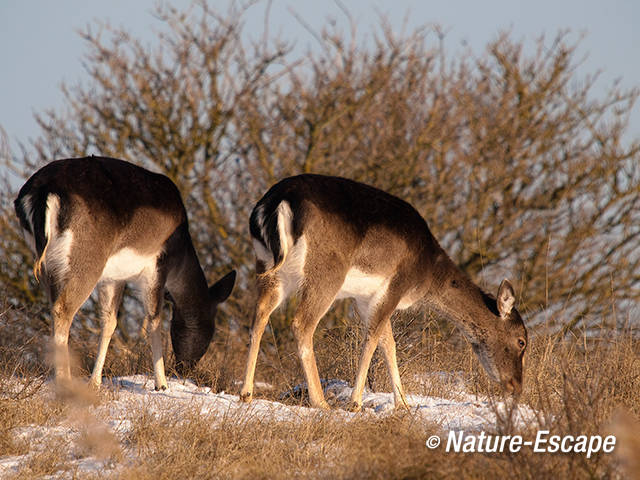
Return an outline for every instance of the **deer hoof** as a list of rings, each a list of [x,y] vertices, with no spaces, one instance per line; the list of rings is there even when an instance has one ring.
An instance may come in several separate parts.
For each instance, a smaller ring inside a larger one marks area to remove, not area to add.
[[[317,408],[325,410],[330,410],[331,408],[329,404],[325,401],[321,401],[323,402],[316,404],[318,405],[313,405],[314,408]]]
[[[356,413],[361,411],[362,407],[358,402],[353,401],[348,405],[347,409],[348,411]]]
[[[168,387],[166,386],[168,385],[161,385],[160,387],[156,386],[155,389],[155,391],[166,391]]]
[[[252,392],[244,392],[239,395],[239,399],[244,403],[250,403],[252,399]]]

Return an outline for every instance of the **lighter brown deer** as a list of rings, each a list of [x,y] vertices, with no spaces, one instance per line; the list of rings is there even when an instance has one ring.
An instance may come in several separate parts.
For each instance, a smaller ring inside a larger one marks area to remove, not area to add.
[[[495,298],[484,293],[446,254],[431,233],[425,221],[412,206],[400,199],[368,185],[337,177],[314,175],[302,175],[285,179],[273,186],[255,206],[250,219],[250,229],[256,256],[258,299],[251,333],[244,382],[239,398],[251,402],[256,364],[261,338],[270,314],[287,298],[296,293],[299,300],[292,327],[308,387],[310,404],[315,407],[328,408],[322,390],[313,348],[313,334],[320,320],[337,298],[353,298],[365,327],[365,338],[351,399],[353,411],[360,409],[367,372],[376,347],[381,347],[393,388],[395,406],[407,405],[397,365],[396,350],[390,319],[394,311],[412,306],[427,306],[441,312],[453,320],[470,343],[489,376],[502,385],[507,392],[518,394],[522,391],[523,373],[523,357],[527,344],[527,330],[515,306],[515,292],[508,280],[502,282]]]

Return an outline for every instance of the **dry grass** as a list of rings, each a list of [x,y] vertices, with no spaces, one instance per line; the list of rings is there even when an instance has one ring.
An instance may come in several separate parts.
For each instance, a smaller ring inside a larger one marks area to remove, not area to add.
[[[436,462],[433,454],[424,448],[425,426],[415,422],[410,415],[401,415],[375,420],[368,418],[352,421],[347,426],[333,415],[320,413],[303,422],[229,416],[221,419],[207,419],[194,412],[177,420],[170,415],[157,419],[141,416],[131,437],[132,444],[137,445],[139,454],[135,466],[122,472],[124,478],[285,478],[296,477],[353,478],[421,476],[432,471]]]
[[[34,353],[44,348],[30,350],[31,361],[25,361],[25,349],[8,348],[9,332],[3,316],[0,379],[0,457],[26,455],[14,478],[30,478],[49,475],[87,478],[78,468],[77,460],[96,459],[118,478],[152,479],[177,478],[479,478],[513,476],[524,478],[623,478],[637,471],[639,433],[632,427],[640,415],[640,342],[625,332],[603,333],[597,341],[580,338],[559,343],[550,337],[534,337],[527,355],[525,390],[521,399],[539,412],[535,424],[518,428],[507,418],[487,427],[487,433],[511,433],[515,430],[529,438],[541,426],[555,434],[617,434],[619,441],[615,454],[597,454],[589,459],[577,454],[535,454],[528,448],[516,454],[454,454],[425,448],[424,441],[439,428],[403,411],[384,417],[364,415],[348,422],[334,413],[321,413],[302,419],[284,421],[252,415],[229,414],[221,418],[203,415],[196,409],[177,415],[171,410],[155,415],[139,406],[131,429],[119,437],[74,401],[62,401],[39,394],[46,362]],[[455,386],[464,381],[466,391],[499,400],[499,393],[486,379],[472,353],[452,329],[413,313],[396,318],[399,355],[404,381],[409,392],[444,397],[455,395]],[[244,342],[221,328],[216,341],[195,372],[197,381],[234,393],[240,388],[234,381],[241,378],[245,352]],[[352,323],[317,332],[316,347],[322,377],[352,380],[361,340]],[[258,367],[258,379],[270,382],[275,388],[257,391],[260,397],[278,401],[280,393],[303,380],[292,344],[276,344],[268,331]],[[109,374],[150,373],[147,346],[129,357],[109,352]],[[23,437],[24,428],[39,425],[73,429],[71,446],[68,435],[45,435],[37,441]],[[388,390],[385,368],[380,358],[373,362],[369,386],[375,390]],[[77,358],[94,355],[95,342],[87,345],[75,345]],[[45,340],[12,337],[13,345],[33,345]],[[99,403],[109,402],[113,393],[106,390],[96,398]],[[288,398],[285,403],[304,404],[304,399]],[[437,374],[423,377],[428,372],[457,372],[449,376]]]

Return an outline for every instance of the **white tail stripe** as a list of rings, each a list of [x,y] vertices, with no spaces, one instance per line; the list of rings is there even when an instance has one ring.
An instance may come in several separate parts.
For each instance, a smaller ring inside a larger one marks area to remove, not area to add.
[[[57,229],[57,218],[60,207],[60,200],[58,196],[54,194],[49,194],[47,198],[46,207],[45,219],[44,232],[46,238],[51,238],[52,234],[55,234]]]
[[[273,262],[273,254],[275,246],[270,244],[270,237],[264,212],[263,206],[258,207],[256,217],[259,224],[263,242],[267,245],[269,259],[265,258],[265,250],[261,245],[256,248],[254,241],[254,248],[258,257],[267,264],[265,272],[260,275],[279,270],[283,265],[294,242],[292,230],[293,213],[289,204],[287,201],[281,201],[276,210],[276,224],[279,240],[280,260],[270,268],[269,264]]]
[[[57,228],[57,219],[60,206],[59,197],[54,194],[49,194],[47,197],[45,214],[44,229],[45,245],[41,254],[34,266],[34,275],[38,281],[42,268],[42,264],[45,260],[47,251],[51,238],[55,235]],[[33,226],[32,216],[33,212],[30,210],[26,210],[29,212],[28,217],[35,238],[34,224]]]
[[[293,243],[292,228],[293,213],[288,202],[283,200],[278,206],[277,211],[277,218],[278,232],[280,241],[281,259],[278,264],[274,266],[274,270],[280,268],[288,254],[289,248]]]

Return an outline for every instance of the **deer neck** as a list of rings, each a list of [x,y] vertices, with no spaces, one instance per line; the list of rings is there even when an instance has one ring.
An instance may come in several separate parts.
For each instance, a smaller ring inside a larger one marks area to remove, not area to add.
[[[487,310],[498,316],[494,301],[475,284],[466,273],[461,270],[446,256],[435,269],[435,274],[425,281],[430,287],[425,295],[424,299],[428,306],[440,312],[452,320],[470,342],[475,343],[483,340],[490,327],[483,319],[487,319]]]
[[[201,323],[212,321],[209,317],[210,306],[207,282],[193,246],[189,243],[172,261],[168,272],[166,286],[174,302],[176,308],[184,320],[187,327],[197,328]]]

